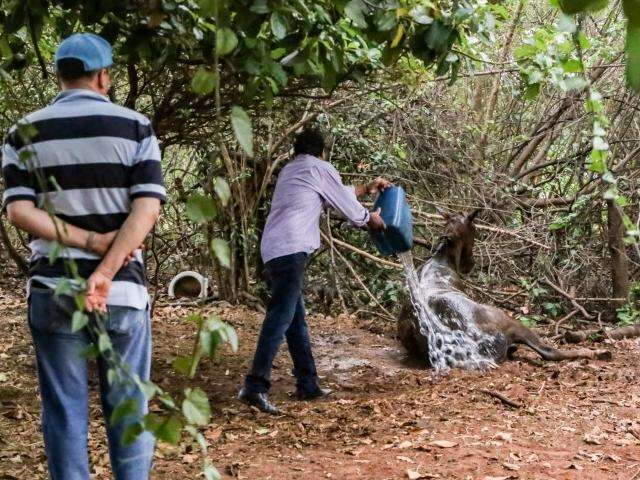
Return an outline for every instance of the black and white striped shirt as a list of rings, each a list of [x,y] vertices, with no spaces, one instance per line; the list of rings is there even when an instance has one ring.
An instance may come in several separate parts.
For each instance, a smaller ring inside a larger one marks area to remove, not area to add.
[[[39,208],[47,207],[58,217],[75,226],[100,233],[105,233],[120,228],[129,214],[132,200],[141,197],[153,197],[164,201],[166,193],[163,183],[158,142],[148,119],[135,111],[113,104],[107,98],[88,90],[66,90],[59,94],[52,104],[25,117],[18,125],[33,125],[30,141],[25,141],[20,132],[24,130],[14,126],[7,135],[2,152],[2,169],[5,180],[4,207],[16,200],[33,200]],[[49,255],[54,243],[34,237],[30,243],[31,255],[30,260],[31,278],[54,289],[62,278],[68,278],[66,258],[73,258],[82,277],[87,278],[100,263],[99,257],[83,249],[65,248],[54,263],[50,264]],[[147,306],[148,298],[142,257],[139,251],[135,255],[135,259],[116,273],[107,304],[143,309]]]

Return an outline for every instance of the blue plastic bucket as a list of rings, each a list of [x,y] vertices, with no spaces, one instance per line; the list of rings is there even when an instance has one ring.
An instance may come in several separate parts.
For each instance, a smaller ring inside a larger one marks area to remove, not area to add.
[[[374,243],[382,255],[388,256],[408,251],[413,247],[413,220],[410,207],[406,200],[406,196],[404,190],[400,187],[394,186],[388,188],[379,195],[374,205],[374,210],[380,209],[382,218],[386,225],[387,229],[379,231],[371,231],[371,236]]]

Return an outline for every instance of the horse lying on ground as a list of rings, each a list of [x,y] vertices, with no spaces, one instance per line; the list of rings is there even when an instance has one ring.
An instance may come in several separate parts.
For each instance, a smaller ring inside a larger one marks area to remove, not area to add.
[[[427,298],[423,299],[441,322],[449,323],[448,327],[454,329],[470,325],[472,321],[481,332],[491,339],[490,345],[483,347],[483,353],[498,363],[511,356],[519,344],[527,345],[541,356],[544,360],[557,361],[572,359],[611,359],[610,351],[602,350],[579,349],[571,350],[560,350],[547,345],[531,330],[499,308],[475,302],[464,291],[460,275],[468,274],[474,267],[473,253],[475,229],[474,219],[479,211],[475,211],[468,215],[443,214],[446,222],[444,235],[440,239],[433,256],[423,267],[420,273],[421,282]],[[398,322],[398,332],[400,339],[409,352],[423,359],[429,359],[429,345],[426,335],[421,331],[418,319],[411,304],[407,304],[403,309]]]

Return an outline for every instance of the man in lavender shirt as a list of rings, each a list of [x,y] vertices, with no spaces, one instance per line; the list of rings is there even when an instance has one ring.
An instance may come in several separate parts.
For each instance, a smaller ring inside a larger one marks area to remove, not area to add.
[[[344,186],[337,170],[323,158],[325,144],[322,134],[317,130],[302,131],[296,138],[294,145],[294,157],[282,170],[278,177],[271,208],[261,241],[261,253],[269,286],[271,291],[271,297],[256,349],[252,367],[239,394],[240,400],[266,413],[279,414],[279,409],[268,400],[272,363],[285,336],[294,366],[293,372],[297,381],[297,397],[301,400],[310,400],[328,395],[331,391],[320,389],[306,322],[303,294],[303,278],[308,255],[320,246],[319,219],[325,207],[331,207],[340,213],[356,227],[366,227],[376,230],[386,228],[378,212],[370,212],[356,200],[358,196],[383,190],[391,184],[380,177],[369,184],[356,187]]]

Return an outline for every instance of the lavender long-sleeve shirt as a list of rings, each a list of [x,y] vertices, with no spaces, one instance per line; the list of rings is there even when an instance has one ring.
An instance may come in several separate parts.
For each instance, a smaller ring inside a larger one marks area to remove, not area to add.
[[[360,227],[366,225],[369,220],[369,213],[357,200],[354,188],[343,185],[341,178],[337,170],[328,162],[310,155],[298,155],[283,168],[278,177],[270,211],[261,241],[261,254],[264,263],[275,258],[299,252],[310,253],[320,247],[320,235],[319,220],[325,206],[330,206],[339,212],[355,226]]]

